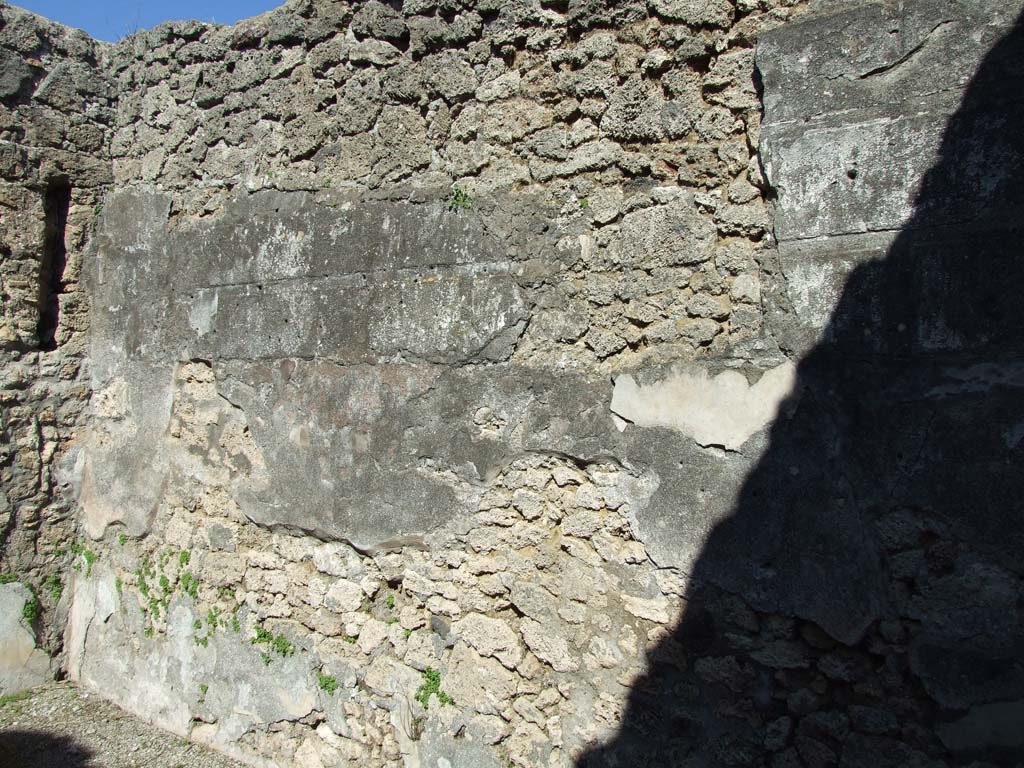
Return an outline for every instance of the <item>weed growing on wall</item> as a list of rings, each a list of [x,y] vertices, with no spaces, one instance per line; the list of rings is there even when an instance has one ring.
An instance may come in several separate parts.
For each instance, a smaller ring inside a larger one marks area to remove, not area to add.
[[[447,202],[448,211],[456,212],[463,209],[468,209],[472,208],[473,202],[473,198],[464,190],[457,185],[452,187],[451,194]]]
[[[430,667],[423,672],[423,681],[415,694],[415,698],[425,709],[429,709],[429,701],[432,695],[436,695],[442,705],[454,705],[454,700],[445,692],[440,689],[441,677],[440,672]]]

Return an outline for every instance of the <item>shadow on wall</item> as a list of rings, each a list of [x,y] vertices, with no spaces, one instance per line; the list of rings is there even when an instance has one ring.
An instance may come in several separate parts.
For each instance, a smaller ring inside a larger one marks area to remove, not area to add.
[[[94,765],[92,761],[94,752],[70,739],[34,731],[20,731],[15,730],[0,732],[0,764],[7,768],[90,768]]]
[[[966,764],[977,758],[1010,765],[1024,756],[1024,481],[1024,102],[1020,87],[1024,70],[1024,21],[1020,19],[984,58],[943,134],[940,154],[920,185],[914,215],[888,246],[884,259],[864,263],[851,273],[821,341],[799,362],[799,385],[772,429],[769,448],[746,480],[733,515],[711,533],[691,578],[683,622],[650,652],[648,674],[633,685],[617,736],[579,759],[577,766],[889,766]]]

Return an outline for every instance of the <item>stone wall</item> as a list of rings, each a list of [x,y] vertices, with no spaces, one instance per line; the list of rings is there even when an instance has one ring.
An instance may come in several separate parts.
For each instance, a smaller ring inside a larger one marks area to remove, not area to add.
[[[773,0],[609,2],[336,2],[304,0],[230,28],[177,23],[63,57],[97,69],[89,87],[109,82],[110,100],[83,110],[100,139],[69,175],[68,258],[60,301],[71,306],[81,283],[88,298],[88,384],[57,397],[74,418],[91,393],[86,425],[36,453],[64,467],[82,535],[61,556],[74,581],[63,662],[70,676],[162,726],[261,766],[946,765],[1016,756],[1021,677],[1018,439],[1019,338],[1007,272],[1022,201],[1011,169],[1024,153],[1011,130],[1021,69],[1015,2],[839,3],[811,9]],[[62,312],[55,344],[38,338],[40,305],[9,303],[18,356],[76,362],[71,379],[80,379],[86,313]],[[31,250],[2,261],[46,284],[47,215]],[[4,8],[6,28],[51,29],[32,17]],[[45,88],[21,84],[12,98],[44,102]],[[52,208],[55,176],[31,170]],[[60,611],[43,604],[44,626],[60,628]],[[37,488],[56,515],[68,499]],[[25,155],[11,173],[47,165]],[[44,372],[26,377],[32,388],[52,386]],[[25,50],[10,58],[33,72]]]
[[[88,303],[81,281],[85,253],[90,246],[97,210],[113,179],[105,154],[115,99],[98,62],[99,46],[81,31],[69,30],[5,5],[0,8],[0,314],[0,558],[5,578],[17,577],[33,585],[48,620],[36,622],[40,641],[51,653],[60,651],[60,627],[68,600],[61,601],[68,553],[76,532],[74,495],[62,463],[82,424],[82,413],[89,399],[90,383],[86,362]]]

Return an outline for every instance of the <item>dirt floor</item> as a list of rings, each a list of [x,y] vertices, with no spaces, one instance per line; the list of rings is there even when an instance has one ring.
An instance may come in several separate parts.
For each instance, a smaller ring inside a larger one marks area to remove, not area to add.
[[[241,768],[241,764],[147,724],[97,696],[66,682],[59,682],[43,686],[13,697],[0,697],[0,767],[5,768]]]

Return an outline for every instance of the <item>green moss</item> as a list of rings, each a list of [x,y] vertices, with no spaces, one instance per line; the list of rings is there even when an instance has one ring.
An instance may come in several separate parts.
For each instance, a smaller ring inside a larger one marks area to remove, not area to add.
[[[24,701],[32,697],[34,692],[30,690],[27,690],[12,694],[0,696],[0,709],[14,703]]]
[[[17,575],[11,572],[0,573],[0,584],[6,584],[16,582],[18,579]]]
[[[430,697],[435,694],[442,705],[453,705],[454,701],[448,694],[440,690],[441,678],[440,672],[432,668],[428,667],[423,673],[422,683],[415,695],[415,699],[426,709],[428,709]]]
[[[334,676],[320,673],[318,675],[318,686],[329,695],[333,695],[339,687],[339,684]]]
[[[119,534],[118,539],[119,545],[124,547],[128,540],[128,536],[125,533]]]

